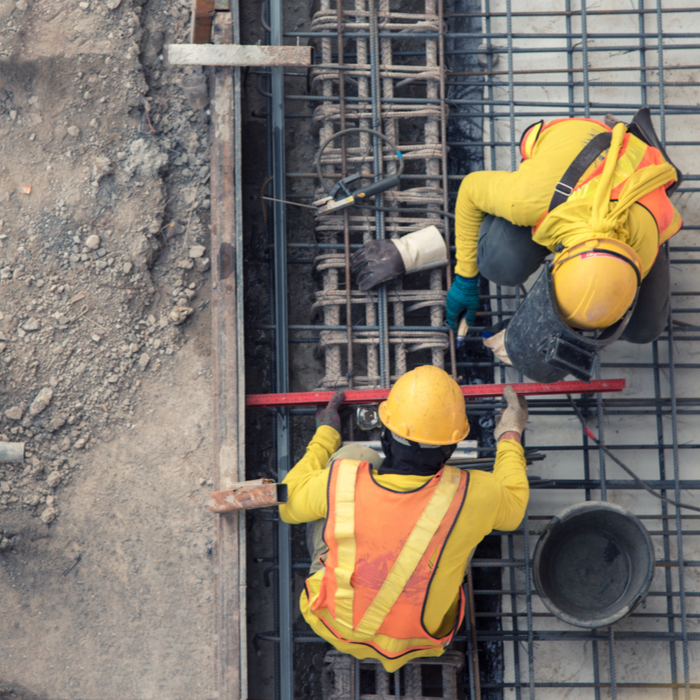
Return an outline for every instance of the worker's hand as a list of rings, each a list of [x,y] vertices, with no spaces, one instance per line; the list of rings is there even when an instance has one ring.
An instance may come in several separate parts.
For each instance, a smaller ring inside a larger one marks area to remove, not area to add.
[[[323,425],[331,427],[340,433],[341,425],[340,417],[338,411],[339,407],[345,399],[344,391],[340,390],[333,395],[325,408],[320,408],[316,411],[315,418],[317,429]]]
[[[436,226],[432,225],[395,239],[378,241],[369,241],[351,257],[352,270],[356,277],[360,291],[364,292],[399,275],[422,271],[447,265],[449,261],[449,252],[443,235]]]
[[[528,410],[527,403],[524,397],[519,397],[511,386],[507,386],[504,390],[503,395],[507,405],[494,429],[494,437],[498,440],[501,435],[508,432],[515,432],[520,436],[524,429],[528,419]]]
[[[470,278],[457,275],[447,295],[446,302],[446,313],[447,321],[452,330],[457,332],[460,317],[466,310],[466,319],[467,323],[470,327],[474,325],[476,318],[476,313],[479,307],[480,300],[479,291],[479,279],[478,275]]]
[[[351,256],[351,265],[353,274],[356,278],[360,291],[364,292],[405,272],[405,266],[401,254],[392,240],[370,240]]]

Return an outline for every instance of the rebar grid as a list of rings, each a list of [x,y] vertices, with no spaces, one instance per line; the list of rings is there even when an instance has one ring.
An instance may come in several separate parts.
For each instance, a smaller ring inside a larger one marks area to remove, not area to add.
[[[376,209],[353,210],[317,218],[315,230],[317,238],[328,244],[338,242],[345,231],[345,253],[320,254],[315,261],[315,270],[322,272],[323,288],[317,294],[313,310],[322,312],[325,326],[339,326],[343,308],[348,331],[322,331],[318,339],[325,354],[325,375],[321,383],[325,387],[346,386],[352,381],[355,386],[375,387],[388,384],[407,371],[407,355],[428,350],[426,360],[442,368],[450,340],[443,331],[417,338],[405,316],[427,307],[431,327],[442,325],[445,290],[442,271],[438,270],[422,276],[428,287],[403,291],[400,280],[392,292],[382,288],[368,294],[350,290],[346,264],[350,243],[366,242],[372,238],[397,237],[432,223],[447,233],[443,217],[426,209],[443,210],[446,200],[441,178],[446,169],[446,151],[440,125],[444,107],[439,103],[441,72],[438,57],[438,34],[440,21],[435,0],[427,0],[419,13],[391,10],[389,0],[373,2],[356,1],[351,9],[343,8],[341,0],[332,8],[330,0],[323,0],[312,22],[312,30],[323,34],[320,43],[321,65],[313,69],[311,82],[327,101],[316,108],[313,119],[320,123],[320,142],[349,127],[371,128],[386,135],[396,145],[412,174],[426,177],[422,184],[375,197]],[[363,132],[355,145],[341,137],[332,142],[323,153],[321,165],[330,182],[358,171],[374,181],[396,172],[397,155]],[[430,37],[413,43],[423,51],[408,64],[394,62],[395,42],[385,34],[394,31],[411,36],[428,31]],[[415,109],[408,98],[417,88],[422,95],[439,104]],[[363,34],[355,39],[353,61],[348,60],[343,40],[353,32]],[[376,331],[351,332],[355,325],[378,326]],[[387,332],[387,324],[392,323],[407,330]],[[351,350],[356,346],[364,349],[363,357],[356,357]],[[412,142],[402,135],[411,133]],[[335,42],[325,35],[338,37]]]
[[[530,468],[543,477],[531,499],[523,530],[503,537],[502,560],[474,559],[475,569],[502,568],[501,587],[475,594],[501,597],[498,612],[477,612],[477,641],[482,650],[498,644],[505,662],[501,678],[482,679],[481,690],[490,697],[534,697],[613,698],[625,690],[636,697],[671,698],[700,696],[700,672],[690,659],[700,651],[700,637],[692,628],[698,618],[700,539],[678,509],[641,494],[585,435],[563,405],[548,417],[534,410],[527,446],[548,453],[549,460]],[[691,47],[665,24],[681,22],[689,38],[700,39],[700,8],[690,7],[683,13],[639,0],[637,14],[607,2],[592,15],[586,5],[567,1],[551,13],[528,14],[526,4],[512,0],[483,0],[481,17],[484,41],[474,71],[454,67],[458,54],[450,55],[450,91],[457,85],[481,97],[452,115],[482,125],[479,143],[447,142],[454,149],[483,151],[486,169],[515,170],[519,159],[517,149],[521,134],[534,120],[577,116],[600,118],[609,111],[626,121],[642,106],[651,106],[659,134],[687,178],[674,200],[687,225],[670,244],[674,293],[668,327],[660,339],[646,348],[620,343],[603,353],[596,377],[624,376],[628,381],[625,405],[600,397],[586,409],[587,419],[601,440],[614,431],[625,435],[608,438],[622,459],[669,497],[693,503],[690,465],[695,439],[679,440],[679,398],[690,403],[700,388],[693,380],[692,341],[697,339],[694,299],[698,286],[692,275],[700,249],[693,245],[694,217],[700,205],[696,186],[700,131],[687,117],[687,103],[697,78],[684,67],[692,62]],[[583,631],[553,618],[532,588],[531,557],[540,527],[561,507],[586,499],[614,501],[643,516],[655,546],[657,567],[652,590],[643,607],[607,630]],[[490,309],[495,320],[506,318],[518,308],[518,290],[491,286]],[[498,381],[517,380],[514,369],[495,365]],[[677,386],[676,375],[682,363],[688,381]],[[687,84],[667,78],[684,75]],[[447,37],[457,16],[448,19]],[[684,144],[685,149],[674,148],[674,141]],[[530,108],[539,102],[536,115]]]
[[[427,700],[433,697],[441,697],[447,700],[458,700],[459,694],[458,674],[464,665],[463,655],[454,651],[448,651],[439,658],[419,659],[409,664],[399,671],[391,674],[385,671],[376,660],[368,660],[358,663],[350,656],[331,650],[324,657],[324,700],[391,700],[395,698],[404,698],[412,700]],[[426,679],[423,670],[433,670],[432,679]],[[364,684],[360,679],[360,671],[365,673]]]
[[[686,180],[673,198],[686,224],[669,246],[672,268],[672,306],[666,330],[656,342],[644,347],[618,342],[601,355],[596,377],[626,377],[629,388],[623,397],[577,400],[594,432],[654,488],[674,499],[694,504],[700,481],[692,459],[699,442],[700,381],[696,381],[696,342],[700,341],[699,286],[694,275],[700,252],[694,238],[698,232],[700,128],[696,118],[700,39],[700,6],[693,2],[663,8],[660,0],[634,0],[636,7],[565,0],[533,8],[523,0],[445,0],[444,35],[440,36],[442,7],[426,3],[413,15],[405,4],[356,1],[352,8],[323,1],[310,32],[287,32],[288,39],[308,38],[317,43],[318,62],[312,77],[314,94],[286,94],[291,105],[302,100],[315,105],[313,118],[321,127],[320,141],[339,129],[357,125],[377,128],[395,140],[409,162],[401,193],[386,193],[380,206],[407,208],[418,198],[425,207],[453,207],[459,182],[471,169],[516,169],[520,135],[533,121],[563,117],[601,118],[609,112],[626,121],[642,106],[650,106],[659,135]],[[532,401],[527,446],[547,453],[548,459],[531,467],[532,487],[529,511],[521,531],[501,536],[501,558],[474,556],[473,571],[500,571],[495,588],[476,587],[476,635],[480,658],[499,657],[502,670],[465,682],[469,697],[588,698],[700,698],[700,533],[699,516],[651,498],[625,476],[583,432],[565,400]],[[443,363],[450,335],[425,330],[441,321],[445,286],[399,284],[366,296],[345,287],[346,253],[371,236],[397,236],[433,222],[449,234],[441,216],[352,209],[345,214],[316,220],[316,244],[291,244],[319,250],[314,263],[324,279],[314,306],[323,313],[323,326],[289,326],[293,342],[319,343],[326,352],[325,386],[346,385],[350,371],[357,387],[393,383],[403,370],[424,362]],[[606,499],[631,508],[647,526],[655,546],[657,567],[651,591],[642,607],[609,629],[585,630],[565,625],[547,611],[532,586],[531,559],[537,537],[554,512],[573,502]],[[358,170],[379,177],[375,157],[383,161],[383,175],[393,171],[393,154],[366,139],[356,147],[335,142],[323,162],[329,181]],[[477,351],[481,340],[471,337],[454,368],[469,381],[476,371],[496,381],[519,381],[517,373]],[[513,315],[522,290],[492,286],[479,315],[484,326]],[[486,401],[468,405],[469,416],[487,428],[499,403]],[[307,630],[293,632],[294,643],[323,643]],[[349,365],[343,352],[351,338],[356,358]],[[457,636],[471,654],[470,629]],[[437,47],[437,64],[427,60],[429,42]],[[311,181],[315,174],[293,172],[286,177]],[[449,163],[432,149],[450,147]],[[291,566],[302,571],[309,562],[295,559]],[[408,143],[401,133],[421,134]],[[273,633],[260,638],[280,642]],[[496,598],[496,609],[483,602]]]

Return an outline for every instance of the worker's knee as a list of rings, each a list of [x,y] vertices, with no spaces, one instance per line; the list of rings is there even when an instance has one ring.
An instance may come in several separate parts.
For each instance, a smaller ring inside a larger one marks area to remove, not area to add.
[[[665,328],[668,314],[668,307],[659,310],[653,315],[643,312],[638,314],[636,309],[629,323],[621,335],[621,339],[634,344],[646,344],[657,340]]]
[[[658,339],[662,332],[665,325],[665,323],[654,328],[645,327],[641,328],[626,329],[621,336],[621,339],[634,344],[646,344]]]
[[[478,265],[480,273],[488,280],[498,285],[514,287],[525,282],[529,278],[529,273],[520,269],[518,265],[510,260],[503,262],[496,259],[491,259],[486,262],[478,260]]]
[[[670,268],[666,250],[661,248],[654,264],[642,283],[631,319],[621,336],[622,339],[635,344],[646,344],[658,339],[665,327],[668,319],[670,304]]]
[[[481,274],[493,283],[505,286],[514,286],[524,283],[541,264],[549,253],[548,249],[534,242],[529,227],[518,226],[502,218],[489,215],[484,220],[480,229],[477,251],[477,265]]]

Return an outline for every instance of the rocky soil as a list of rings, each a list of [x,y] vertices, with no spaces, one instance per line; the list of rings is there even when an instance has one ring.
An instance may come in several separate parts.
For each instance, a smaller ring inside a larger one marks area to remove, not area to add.
[[[0,441],[26,443],[24,463],[0,465],[0,700],[52,700],[195,699],[214,698],[213,519],[204,507],[212,476],[209,274],[209,113],[191,108],[179,84],[188,70],[167,65],[164,46],[189,41],[190,0],[0,0]],[[258,327],[269,322],[269,243],[266,219],[259,199],[266,179],[265,99],[256,89],[258,75],[245,74],[243,195],[245,204],[246,378],[248,391],[271,391],[270,337]],[[274,628],[272,588],[266,588],[273,526],[262,512],[250,521],[248,606],[251,697],[274,697],[274,646],[254,639],[257,632]],[[270,417],[261,412],[248,415],[248,477],[270,476],[275,470]],[[308,345],[296,345],[292,360],[292,388],[313,388],[322,374],[322,362]],[[315,283],[305,267],[292,281],[291,322],[308,323]],[[295,123],[287,157],[289,168],[305,172],[316,147],[316,135]],[[262,37],[261,2],[241,3],[243,43],[255,44]],[[285,21],[291,29],[305,26],[311,6],[285,5]],[[292,209],[289,223],[301,240],[313,241],[313,229]],[[300,457],[314,421],[307,417],[294,440],[294,458]],[[295,89],[306,89],[304,76],[291,79]],[[291,182],[290,198],[301,194]]]
[[[187,338],[194,319],[208,305],[208,112],[191,110],[179,86],[181,71],[163,64],[163,43],[187,40],[190,1],[142,3],[137,0],[50,3],[0,0],[0,440],[26,442],[25,463],[0,465],[0,510],[26,510],[47,524],[60,516],[62,493],[69,486],[79,456],[99,440],[131,426],[144,374],[161,372],[164,359],[176,352]],[[1,538],[0,551],[12,547],[13,539]]]

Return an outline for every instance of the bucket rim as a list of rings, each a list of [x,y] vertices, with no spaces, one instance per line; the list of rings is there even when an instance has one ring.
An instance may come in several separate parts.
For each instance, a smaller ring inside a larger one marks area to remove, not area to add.
[[[646,597],[652,582],[655,569],[655,557],[653,545],[649,533],[639,518],[631,511],[617,504],[606,501],[587,501],[566,507],[555,514],[549,522],[540,536],[535,546],[532,563],[532,575],[535,587],[545,607],[554,615],[561,620],[569,624],[588,629],[596,629],[611,625],[628,615]],[[545,593],[539,574],[541,555],[545,545],[555,527],[578,516],[594,510],[602,510],[616,513],[628,518],[637,528],[641,534],[646,544],[647,550],[650,555],[644,585],[633,599],[619,610],[605,618],[590,620],[579,618],[564,611],[557,607]]]

